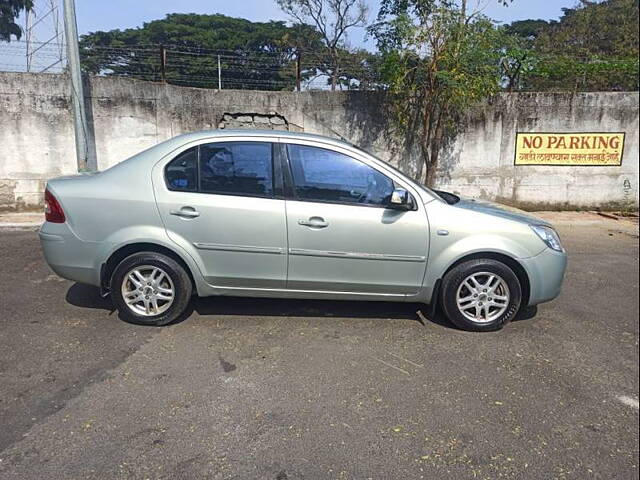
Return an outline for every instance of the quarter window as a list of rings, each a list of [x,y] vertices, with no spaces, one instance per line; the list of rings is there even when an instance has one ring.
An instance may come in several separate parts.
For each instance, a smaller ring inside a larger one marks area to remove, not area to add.
[[[200,145],[200,191],[206,193],[212,193],[257,196],[273,196],[273,169],[272,148],[270,143],[260,142],[221,142]]]
[[[393,181],[373,168],[351,157],[334,151],[321,148],[290,144],[288,150],[297,198],[306,200],[379,206],[387,206],[394,189]]]
[[[197,147],[193,147],[181,153],[166,166],[165,172],[167,185],[170,190],[183,191],[197,191]]]

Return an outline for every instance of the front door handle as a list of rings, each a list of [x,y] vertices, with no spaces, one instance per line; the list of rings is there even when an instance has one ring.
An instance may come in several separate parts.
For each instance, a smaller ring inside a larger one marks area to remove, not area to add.
[[[314,216],[312,217],[311,217],[307,220],[298,220],[298,224],[302,226],[307,226],[313,228],[324,228],[326,227],[330,224],[321,217]]]
[[[170,211],[170,214],[184,218],[193,219],[191,218],[196,218],[200,216],[200,213],[192,207],[183,207],[179,210],[174,210]]]

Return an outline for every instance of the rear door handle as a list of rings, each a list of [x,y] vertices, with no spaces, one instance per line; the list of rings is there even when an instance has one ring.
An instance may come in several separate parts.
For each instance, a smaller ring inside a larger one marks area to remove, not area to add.
[[[315,217],[311,217],[307,220],[298,220],[298,224],[302,226],[305,226],[313,228],[324,228],[326,227],[330,224],[321,217],[313,216]]]
[[[170,211],[171,216],[172,215],[179,216],[179,217],[191,219],[192,218],[196,218],[200,216],[200,213],[192,207],[183,207],[179,210],[174,210]]]

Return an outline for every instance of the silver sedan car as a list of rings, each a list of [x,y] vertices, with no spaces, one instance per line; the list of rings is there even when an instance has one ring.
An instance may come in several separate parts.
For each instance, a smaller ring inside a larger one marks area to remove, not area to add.
[[[463,329],[483,331],[500,329],[524,307],[551,300],[559,294],[568,258],[554,229],[545,221],[511,209],[425,188],[386,163],[345,142],[314,135],[269,131],[234,131],[220,130],[185,134],[156,145],[102,172],[49,180],[45,192],[46,220],[39,233],[45,256],[53,271],[67,279],[100,287],[103,294],[111,296],[124,321],[162,326],[182,317],[193,294],[345,300],[419,302],[442,309],[451,322]]]

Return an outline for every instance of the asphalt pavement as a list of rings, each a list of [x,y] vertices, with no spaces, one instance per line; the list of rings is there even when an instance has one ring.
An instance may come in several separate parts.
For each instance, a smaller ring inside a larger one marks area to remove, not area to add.
[[[500,332],[481,334],[458,331],[442,318],[430,320],[417,313],[421,305],[408,304],[221,298],[195,299],[191,316],[181,323],[160,329],[123,323],[95,289],[58,278],[46,267],[34,229],[0,229],[0,479],[9,479],[317,479],[465,479],[526,478],[537,479],[638,479],[638,226],[593,215],[546,214],[558,227],[570,257],[564,291],[559,299],[527,312]]]

